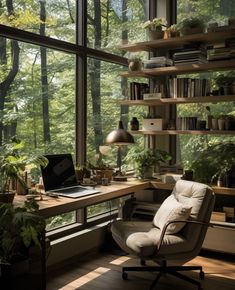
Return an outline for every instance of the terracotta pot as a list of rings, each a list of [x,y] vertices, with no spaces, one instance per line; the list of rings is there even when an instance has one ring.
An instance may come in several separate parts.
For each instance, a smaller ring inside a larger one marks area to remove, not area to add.
[[[149,30],[148,33],[149,40],[151,40],[162,39],[164,36],[164,31],[160,30]]]

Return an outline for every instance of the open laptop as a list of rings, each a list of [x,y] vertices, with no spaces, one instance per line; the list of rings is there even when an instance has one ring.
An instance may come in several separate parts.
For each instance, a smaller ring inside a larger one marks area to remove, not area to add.
[[[55,155],[45,155],[49,162],[45,168],[41,166],[41,170],[43,182],[45,190],[45,193],[53,193],[57,195],[73,198],[77,198],[93,194],[100,192],[93,188],[80,186],[77,182],[74,166],[71,154],[57,154]]]

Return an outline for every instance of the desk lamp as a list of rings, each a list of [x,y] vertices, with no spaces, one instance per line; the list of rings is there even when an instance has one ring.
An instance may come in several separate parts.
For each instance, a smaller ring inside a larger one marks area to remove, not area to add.
[[[112,144],[118,146],[118,163],[119,171],[118,175],[114,177],[114,180],[117,181],[127,181],[127,177],[123,176],[121,172],[121,147],[127,145],[133,144],[134,143],[134,139],[132,135],[125,130],[124,129],[122,121],[120,120],[119,122],[118,129],[114,130],[115,131],[110,132],[106,138],[106,143],[108,144]]]

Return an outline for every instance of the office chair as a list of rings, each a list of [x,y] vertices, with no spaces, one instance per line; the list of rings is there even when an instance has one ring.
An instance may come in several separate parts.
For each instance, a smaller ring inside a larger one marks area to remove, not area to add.
[[[132,221],[116,220],[111,226],[112,236],[119,246],[126,252],[134,255],[140,258],[141,266],[123,267],[122,272],[123,279],[128,279],[127,271],[154,271],[159,272],[149,289],[153,289],[157,282],[163,274],[169,274],[189,282],[195,285],[200,289],[202,289],[199,281],[181,273],[183,271],[199,270],[199,278],[204,279],[204,273],[201,266],[184,266],[183,264],[197,256],[202,246],[209,223],[215,200],[214,194],[212,190],[209,186],[195,182],[183,180],[178,180],[170,196],[164,200],[154,217],[152,221]],[[154,260],[159,266],[146,266],[146,260]],[[177,261],[177,266],[168,265],[168,261]]]

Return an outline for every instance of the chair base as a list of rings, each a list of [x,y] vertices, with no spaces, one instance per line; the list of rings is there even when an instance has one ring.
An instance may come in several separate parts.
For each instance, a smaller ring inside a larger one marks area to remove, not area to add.
[[[173,276],[177,277],[192,284],[193,284],[198,287],[198,290],[202,290],[200,282],[179,272],[180,271],[184,271],[199,270],[199,277],[200,279],[204,279],[204,273],[201,266],[167,266],[165,261],[164,261],[162,266],[146,266],[140,267],[142,266],[127,267],[123,267],[122,270],[122,278],[127,281],[128,276],[127,272],[133,272],[131,271],[142,272],[159,272],[157,276],[150,286],[150,289],[153,289],[155,285],[156,285],[160,278],[163,274],[169,274]]]

